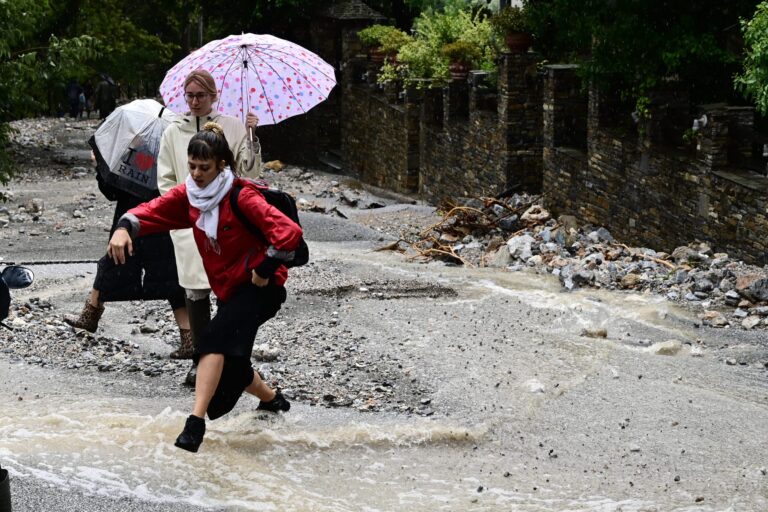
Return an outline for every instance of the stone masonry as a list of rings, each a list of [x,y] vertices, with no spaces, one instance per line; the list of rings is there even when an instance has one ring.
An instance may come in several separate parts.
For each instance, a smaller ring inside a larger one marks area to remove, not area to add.
[[[688,146],[668,147],[651,143],[640,134],[625,132],[601,125],[598,94],[594,90],[588,95],[587,148],[569,147],[567,138],[558,139],[557,130],[568,123],[564,118],[578,119],[581,103],[572,101],[573,88],[557,83],[562,79],[565,84],[571,83],[575,77],[573,69],[550,67],[545,88],[544,204],[556,214],[573,214],[585,222],[608,227],[614,235],[628,243],[668,251],[694,240],[708,241],[714,249],[753,263],[768,263],[768,211],[767,207],[768,177],[742,166],[752,156],[748,137],[754,114],[751,108],[716,105],[702,106],[699,114],[706,114],[708,123],[699,131],[697,139]],[[558,96],[554,91],[567,91]]]
[[[766,158],[760,158],[752,108],[704,105],[693,116],[686,97],[672,90],[654,95],[650,118],[631,125],[628,106],[581,86],[575,65],[549,65],[538,71],[539,56],[534,53],[502,55],[496,84],[490,83],[485,73],[473,72],[468,80],[455,80],[437,90],[422,82],[406,86],[393,82],[381,87],[375,83],[378,64],[368,61],[355,35],[359,29],[377,20],[357,2],[335,2],[345,8],[316,20],[310,34],[319,54],[336,65],[339,83],[330,100],[301,118],[259,130],[267,155],[308,164],[320,155],[338,152],[344,172],[368,183],[400,192],[416,193],[434,203],[449,198],[492,196],[511,191],[542,192],[545,206],[555,214],[572,214],[584,223],[604,226],[625,243],[668,251],[694,240],[706,241],[715,249],[752,263],[768,264],[768,178],[765,174]],[[704,114],[708,122],[688,141],[682,142],[685,129]]]

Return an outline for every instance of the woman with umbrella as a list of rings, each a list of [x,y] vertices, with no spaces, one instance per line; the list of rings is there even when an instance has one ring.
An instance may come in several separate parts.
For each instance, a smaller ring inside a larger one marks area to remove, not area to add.
[[[190,111],[167,128],[162,136],[158,158],[158,187],[161,193],[165,193],[177,185],[185,182],[188,175],[187,147],[192,137],[198,133],[207,122],[216,122],[222,128],[239,170],[247,177],[258,177],[260,173],[260,154],[251,150],[246,126],[250,130],[258,124],[258,118],[252,113],[247,114],[245,127],[240,119],[213,111],[213,106],[217,98],[217,86],[211,74],[199,69],[189,73],[183,84],[183,94]],[[185,289],[192,336],[178,351],[179,357],[191,359],[200,335],[210,319],[210,285],[190,229],[172,231],[180,286]],[[187,384],[194,385],[195,371],[194,365],[185,379]]]
[[[132,238],[177,229],[190,228],[211,286],[218,299],[217,314],[198,338],[197,355],[199,361],[193,410],[175,444],[182,449],[196,452],[205,434],[205,414],[214,419],[230,411],[244,390],[262,399],[258,408],[275,412],[289,410],[290,404],[280,392],[269,388],[251,366],[251,352],[258,327],[277,313],[286,297],[285,283],[289,274],[283,262],[291,260],[302,236],[302,229],[278,209],[270,205],[254,186],[234,175],[237,165],[220,125],[208,122],[191,140],[188,146],[188,162],[189,174],[183,183],[162,196],[131,210],[121,218],[110,241],[108,254],[120,265],[133,250]],[[233,186],[242,187],[238,200],[242,213],[263,233],[266,243],[252,233],[237,217],[230,204],[229,194]]]

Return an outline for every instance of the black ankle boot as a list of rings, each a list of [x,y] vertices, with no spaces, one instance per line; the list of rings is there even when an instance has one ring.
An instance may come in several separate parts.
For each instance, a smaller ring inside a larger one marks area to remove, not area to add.
[[[196,384],[197,364],[193,364],[186,376],[183,385],[194,388]]]
[[[184,429],[175,442],[175,446],[191,452],[197,452],[200,445],[202,443],[205,432],[205,420],[191,414],[186,421]]]
[[[276,392],[275,397],[271,401],[267,402],[260,401],[259,405],[257,406],[257,410],[264,410],[272,412],[277,412],[281,411],[286,412],[290,410],[291,405],[289,401],[285,398],[279,389]]]

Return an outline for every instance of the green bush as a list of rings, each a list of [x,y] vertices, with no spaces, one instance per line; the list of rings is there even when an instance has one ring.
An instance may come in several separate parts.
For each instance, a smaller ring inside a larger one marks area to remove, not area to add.
[[[385,64],[378,78],[379,82],[396,79],[405,81],[423,79],[432,80],[435,87],[439,87],[450,77],[449,64],[457,54],[473,65],[489,71],[495,70],[498,53],[493,37],[493,30],[484,11],[474,8],[472,3],[465,3],[461,8],[453,6],[441,12],[430,10],[423,12],[414,22],[414,36],[401,46],[397,55],[397,63]]]
[[[457,41],[443,46],[441,53],[447,58],[450,63],[454,63],[458,62],[463,64],[472,65],[480,58],[481,54],[480,49],[466,41]]]
[[[503,36],[510,33],[519,32],[530,32],[530,23],[527,15],[524,9],[516,6],[502,8],[490,18],[490,22],[495,32],[499,35]]]
[[[414,39],[401,30],[395,30],[387,33],[383,34],[380,40],[380,51],[386,54],[396,54],[404,45],[413,40]]]
[[[406,35],[395,27],[388,25],[375,24],[359,31],[357,35],[361,42],[368,47],[378,47],[382,46],[384,40],[398,37],[398,34]]]
[[[763,1],[758,6],[752,20],[741,20],[746,50],[743,72],[735,77],[734,83],[737,89],[754,102],[758,111],[764,115],[768,115],[768,2]]]

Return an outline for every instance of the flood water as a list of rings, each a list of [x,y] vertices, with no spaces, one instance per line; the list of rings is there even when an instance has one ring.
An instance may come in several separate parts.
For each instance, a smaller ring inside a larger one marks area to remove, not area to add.
[[[20,402],[5,410],[0,423],[0,456],[17,476],[25,474],[65,487],[74,486],[105,496],[131,496],[155,502],[185,502],[206,507],[251,510],[362,510],[380,510],[433,508],[437,504],[451,506],[460,496],[460,484],[453,478],[444,481],[422,457],[431,451],[480,442],[483,430],[473,431],[431,421],[378,421],[374,424],[331,414],[296,407],[290,414],[279,417],[265,413],[245,412],[208,424],[209,431],[199,454],[184,453],[172,445],[185,416],[168,408],[154,414],[137,414],[136,409],[152,409],[152,404],[120,399],[67,404],[42,400]]]
[[[706,357],[692,357],[690,344],[666,360],[653,353],[654,344],[672,338],[691,344],[698,336],[690,315],[656,298],[598,292],[562,293],[556,282],[532,276],[408,267],[402,275],[425,275],[456,287],[460,294],[428,304],[406,303],[398,314],[410,315],[423,337],[409,341],[406,349],[424,351],[450,371],[437,372],[433,407],[439,414],[425,417],[312,407],[297,401],[287,415],[255,412],[255,402],[244,398],[232,414],[209,424],[200,453],[185,453],[172,445],[185,419],[190,397],[153,400],[130,395],[114,396],[96,391],[86,396],[51,395],[4,403],[0,423],[0,459],[15,478],[33,478],[64,489],[75,488],[101,496],[124,497],[155,503],[184,503],[214,510],[314,511],[656,511],[757,510],[768,501],[768,486],[756,467],[766,450],[759,440],[761,418],[768,417],[763,388],[754,398],[715,396],[711,390],[676,385],[676,378],[707,381],[708,366],[721,367]],[[513,344],[484,363],[488,342],[464,365],[453,364],[447,342],[471,332]],[[738,419],[748,439],[727,439],[719,430],[704,434],[704,424],[734,419]],[[452,332],[437,316],[441,310],[467,313],[467,333]],[[666,447],[670,437],[666,430],[671,421],[688,423],[690,431],[674,434],[692,459],[681,459],[678,446]],[[738,467],[745,468],[739,493],[725,498],[730,482],[715,483]],[[516,319],[494,316],[493,304],[513,303]],[[637,392],[636,367],[658,389]],[[697,481],[685,490],[671,488],[678,472]],[[581,329],[608,328],[608,339],[581,337]],[[686,402],[699,405],[702,392],[707,395],[707,411],[685,412]],[[709,467],[706,441],[723,449]],[[631,416],[628,425],[642,427],[629,438],[621,437],[632,429],[616,426]],[[469,321],[475,311],[489,311],[486,320]],[[641,414],[626,402],[635,397],[646,411]],[[671,389],[679,403],[660,403]],[[510,325],[504,336],[499,335],[499,325]]]
[[[487,428],[481,425],[470,428],[453,426],[443,420],[379,418],[372,422],[342,414],[299,407],[282,417],[248,412],[207,424],[209,429],[199,454],[186,454],[171,445],[185,416],[168,408],[154,414],[137,414],[135,409],[152,409],[152,404],[121,399],[69,404],[42,400],[20,402],[6,409],[0,423],[0,456],[15,478],[27,475],[63,488],[78,488],[97,495],[134,498],[155,503],[186,503],[218,510],[308,511],[491,510],[543,511],[548,510],[645,510],[640,500],[617,502],[597,495],[578,499],[561,496],[557,489],[522,492],[497,487],[478,492],[481,480],[474,476],[484,462],[474,455],[477,445],[487,441]]]

